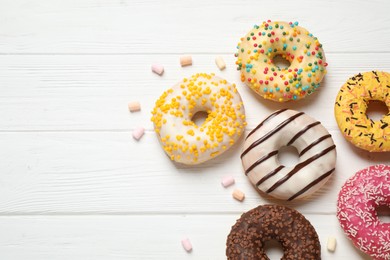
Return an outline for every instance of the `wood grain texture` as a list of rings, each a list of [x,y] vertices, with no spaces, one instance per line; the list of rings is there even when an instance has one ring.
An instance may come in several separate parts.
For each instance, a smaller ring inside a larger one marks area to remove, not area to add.
[[[25,133],[0,133],[0,141],[6,148],[0,149],[0,168],[2,172],[0,179],[1,186],[0,207],[0,214],[46,214],[94,213],[98,214],[113,213],[171,213],[181,214],[194,213],[239,213],[250,209],[259,204],[281,202],[258,194],[244,175],[239,156],[243,140],[223,155],[198,166],[184,166],[173,163],[163,152],[154,133],[149,131],[139,142],[133,140],[129,132],[29,132]],[[376,163],[389,163],[388,154],[374,154],[359,150],[346,142],[338,131],[331,131],[337,146],[338,156],[335,174],[325,187],[306,200],[298,202],[284,203],[306,213],[335,214],[337,197],[338,192],[346,179],[360,169]],[[236,185],[225,190],[221,185],[221,178],[226,175],[233,175],[236,179]],[[234,188],[239,188],[247,194],[244,203],[235,202],[231,195]]]
[[[50,260],[55,259],[93,260],[114,259],[200,259],[220,260],[225,259],[225,248],[226,238],[232,226],[241,214],[217,215],[153,215],[125,216],[37,216],[0,218],[0,228],[5,235],[0,236],[1,257],[5,259],[24,259],[28,255],[30,259]],[[335,216],[324,215],[320,216],[307,214],[306,217],[316,228],[320,239],[322,259],[370,259],[352,247],[351,243],[338,227],[338,222]],[[333,253],[328,252],[326,248],[326,242],[329,235],[337,238],[337,250]],[[185,236],[191,240],[194,250],[189,254],[185,252],[180,243]],[[275,249],[269,251],[271,259],[281,253]]]
[[[128,130],[140,125],[152,130],[151,111],[157,98],[165,91],[183,78],[199,72],[213,72],[236,84],[243,99],[248,120],[248,129],[252,129],[272,111],[285,107],[297,110],[302,110],[321,121],[328,129],[337,130],[337,125],[333,115],[334,100],[342,84],[350,77],[362,71],[377,70],[390,71],[390,54],[332,54],[328,54],[329,70],[320,89],[312,95],[300,102],[291,102],[282,104],[262,99],[240,81],[240,74],[236,71],[235,58],[231,55],[222,55],[227,64],[227,70],[219,71],[214,61],[216,55],[193,55],[194,66],[181,68],[179,64],[179,55],[90,55],[86,56],[72,55],[52,55],[38,56],[32,55],[4,56],[0,61],[0,119],[0,130],[32,130]],[[160,61],[165,67],[165,74],[161,77],[151,72],[150,65]],[[142,112],[128,113],[127,103],[134,100],[141,101]]]
[[[351,76],[359,72],[374,70],[390,71],[390,53],[387,48],[390,37],[390,1],[345,0],[341,1],[281,0],[270,2],[253,0],[245,1],[220,0],[216,1],[98,0],[45,0],[32,2],[27,0],[0,0],[0,231],[0,259],[95,259],[225,259],[225,242],[231,226],[242,213],[260,204],[271,203],[285,204],[302,212],[312,223],[320,236],[322,247],[322,259],[370,259],[354,248],[343,233],[335,216],[337,195],[346,179],[360,169],[376,163],[390,164],[390,154],[369,153],[358,149],[346,142],[337,127],[333,114],[333,103],[340,86]],[[248,123],[247,133],[272,111],[284,107],[303,111],[322,122],[332,135],[337,146],[338,157],[335,174],[322,189],[306,200],[286,203],[258,194],[244,175],[239,156],[243,142],[243,138],[229,151],[213,160],[195,167],[179,165],[171,162],[160,147],[150,119],[155,100],[167,89],[183,78],[198,72],[213,72],[236,84],[245,104]],[[240,82],[233,55],[237,42],[255,24],[267,19],[297,21],[320,39],[324,47],[328,64],[328,73],[321,89],[301,102],[281,104],[263,100]],[[335,254],[325,250],[327,236],[336,236],[338,244]],[[180,68],[179,57],[183,54],[192,54],[194,63],[191,67]],[[195,246],[193,252],[187,255],[179,241],[187,235]],[[138,142],[131,137],[131,131],[138,126],[146,127],[146,135]],[[151,72],[150,65],[157,62],[165,66],[165,73],[161,78]],[[235,186],[224,189],[220,182],[225,175],[234,175],[236,182]],[[246,198],[242,204],[230,197],[235,187],[245,192]],[[141,102],[142,112],[129,113],[127,103],[136,100]],[[220,72],[213,61],[218,54],[227,62],[227,69]],[[273,250],[270,258],[277,256]]]
[[[10,0],[1,0],[2,6],[0,10],[0,53],[200,53],[233,52],[239,38],[244,36],[253,25],[268,19],[291,21],[299,20],[300,24],[318,37],[325,47],[325,53],[364,52],[388,52],[388,39],[390,31],[386,0],[367,1],[363,0],[344,0],[315,1],[307,0],[291,1],[279,0],[271,2],[265,1],[212,1],[202,0],[182,1],[178,0],[170,1],[98,0],[42,1],[36,3],[25,0],[14,1]]]

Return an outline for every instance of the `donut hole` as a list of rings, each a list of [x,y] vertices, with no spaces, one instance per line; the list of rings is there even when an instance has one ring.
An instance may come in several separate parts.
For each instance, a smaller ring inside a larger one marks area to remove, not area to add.
[[[277,157],[280,164],[286,167],[294,167],[299,161],[299,154],[297,150],[294,146],[284,146],[279,149]]]
[[[279,53],[278,55],[274,55],[276,56],[272,59],[274,65],[281,70],[284,69],[288,69],[286,68],[290,67],[291,63],[281,55]]]
[[[283,248],[280,242],[276,240],[269,240],[264,243],[264,251],[268,258],[272,260],[277,259],[282,259],[284,252]]]
[[[195,123],[197,126],[201,126],[204,123],[208,116],[208,113],[204,111],[199,111],[195,113],[191,119],[191,121]]]
[[[382,205],[376,208],[377,215],[381,223],[390,223],[390,207],[386,205]]]
[[[379,100],[371,100],[368,105],[366,112],[366,114],[371,120],[376,121],[380,120],[381,119],[387,114],[389,113],[389,109],[388,108],[384,102]]]

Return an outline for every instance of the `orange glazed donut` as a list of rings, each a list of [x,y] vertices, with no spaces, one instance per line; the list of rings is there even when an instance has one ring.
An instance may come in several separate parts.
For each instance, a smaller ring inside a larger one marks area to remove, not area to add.
[[[370,72],[360,73],[350,78],[341,88],[336,98],[334,110],[336,120],[341,131],[347,140],[359,148],[372,152],[390,152],[390,73],[375,71]],[[369,102],[373,100],[383,101],[389,109],[389,112],[383,116],[381,120],[371,120],[366,114]]]
[[[297,22],[293,23],[282,22],[280,21],[272,22],[269,20],[259,25],[255,25],[241,41],[237,47],[237,69],[241,71],[241,80],[246,83],[249,87],[262,97],[276,101],[283,102],[291,100],[299,100],[314,92],[319,86],[326,72],[325,68],[327,65],[322,47],[317,38],[315,37],[305,29],[299,26]],[[280,55],[285,59],[290,62],[290,66],[284,70],[273,64],[273,60],[276,55]]]

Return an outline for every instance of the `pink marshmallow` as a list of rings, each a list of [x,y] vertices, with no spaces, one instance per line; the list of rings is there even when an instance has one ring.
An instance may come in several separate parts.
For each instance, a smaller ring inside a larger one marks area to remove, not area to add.
[[[188,252],[192,251],[192,245],[189,239],[187,238],[184,239],[183,240],[182,238],[181,243],[184,249]]]
[[[158,64],[153,64],[151,67],[152,71],[157,74],[161,76],[162,75],[164,71],[164,67],[162,65]]]
[[[145,129],[142,127],[137,127],[137,128],[133,130],[132,134],[134,139],[138,140],[144,135]]]
[[[222,180],[221,185],[222,183],[222,186],[226,188],[234,184],[235,183],[235,179],[231,176],[225,176]]]

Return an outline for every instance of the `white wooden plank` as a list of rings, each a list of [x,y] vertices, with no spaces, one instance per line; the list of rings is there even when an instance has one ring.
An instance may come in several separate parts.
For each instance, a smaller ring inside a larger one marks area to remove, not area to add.
[[[342,84],[350,77],[359,72],[377,69],[378,70],[390,71],[390,54],[329,54],[328,58],[329,62],[329,71],[322,87],[316,93],[302,101],[281,104],[265,100],[259,97],[241,82],[234,64],[235,58],[231,55],[223,55],[228,67],[225,71],[219,71],[214,62],[215,55],[194,55],[194,66],[181,68],[179,64],[179,55],[96,55],[80,56],[76,55],[12,56],[4,56],[0,61],[0,130],[12,131],[17,130],[124,130],[133,128],[140,124],[151,130],[150,113],[156,99],[167,89],[183,78],[197,72],[213,72],[237,84],[245,104],[249,130],[258,124],[260,120],[272,111],[285,107],[303,111],[320,120],[327,128],[337,129],[333,114],[334,100]],[[130,114],[127,109],[127,102],[139,99],[143,111]],[[155,62],[161,62],[167,71],[160,77],[150,71],[150,66]]]
[[[32,3],[27,0],[1,0],[0,5],[0,53],[181,53],[186,52],[193,53],[218,52],[233,53],[238,41],[253,25],[267,19],[291,21],[299,20],[300,24],[319,37],[327,53],[342,52],[387,52],[390,32],[388,11],[390,7],[390,2],[385,0],[367,1],[363,0],[353,1],[317,1],[305,0],[295,1],[281,0],[270,2],[253,0],[243,1],[230,0],[221,2],[217,1],[158,1],[154,0],[142,1],[124,0],[118,1],[104,0],[72,1],[49,0]]]
[[[0,228],[4,235],[0,236],[1,258],[6,259],[31,259],[58,259],[92,259],[96,260],[107,259],[225,259],[226,239],[231,227],[239,217],[239,213],[232,215],[184,215],[122,216],[45,216],[1,217]],[[343,233],[335,216],[305,215],[316,229],[320,239],[322,254],[322,259],[370,259],[355,248]],[[327,252],[326,243],[328,236],[336,236],[338,245],[335,253]],[[189,237],[193,245],[192,253],[186,253],[179,242],[184,237]],[[273,259],[282,252],[275,249],[270,252],[269,258]]]
[[[198,166],[186,166],[173,164],[162,150],[154,133],[149,131],[139,142],[132,139],[130,132],[73,132],[25,133],[0,133],[0,214],[37,214],[48,213],[52,214],[117,213],[176,213],[180,214],[193,213],[238,213],[263,203],[271,202],[280,203],[280,201],[261,196],[257,193],[243,173],[239,156],[243,140],[226,153],[215,159]],[[389,154],[377,154],[361,151],[346,142],[338,131],[331,131],[337,146],[338,158],[335,175],[323,188],[314,195],[303,201],[284,203],[306,213],[335,214],[337,195],[346,179],[360,169],[376,163],[390,163]],[[228,174],[236,177],[236,185],[225,190],[220,184],[222,177]],[[235,187],[246,193],[246,200],[242,203],[236,201],[230,196]]]
[[[390,55],[388,45],[390,32],[388,11],[390,4],[387,0],[363,1],[345,1],[275,0],[271,5],[263,1],[225,1],[87,0],[44,0],[37,2],[25,0],[0,0],[0,231],[0,259],[16,259],[224,259],[226,237],[231,227],[242,212],[264,203],[281,203],[302,211],[316,228],[322,243],[322,259],[369,259],[352,246],[341,230],[335,216],[337,195],[344,181],[359,169],[378,163],[390,163],[389,154],[368,153],[355,148],[344,140],[337,128],[333,115],[333,101],[341,84],[355,73],[376,69],[390,71]],[[337,145],[338,157],[336,173],[323,189],[305,201],[286,203],[258,195],[244,175],[239,157],[243,140],[225,154],[207,163],[193,167],[174,164],[166,157],[157,140],[149,120],[154,101],[163,91],[185,76],[204,71],[217,73],[232,82],[236,82],[245,103],[248,119],[248,130],[253,128],[263,116],[283,106],[301,110],[321,120],[330,131]],[[254,23],[267,19],[297,20],[318,37],[323,44],[329,65],[329,73],[321,90],[302,102],[283,104],[272,103],[259,98],[239,81],[239,73],[235,70],[233,53],[237,42]],[[131,129],[138,125],[147,127],[146,135],[138,143],[131,138]],[[185,53],[193,54],[194,66],[183,68],[179,67],[179,56]],[[339,245],[335,253],[326,252],[326,240],[329,235],[336,236]],[[219,183],[227,173],[236,177],[236,185],[225,190]],[[161,63],[167,68],[162,78],[150,72],[150,65],[155,62]],[[142,112],[130,114],[127,110],[127,103],[132,100],[141,100]],[[189,236],[195,249],[188,255],[180,245],[180,238]],[[234,187],[246,192],[246,200],[241,204],[230,197]],[[221,73],[215,66],[214,57],[221,54],[229,67]]]

